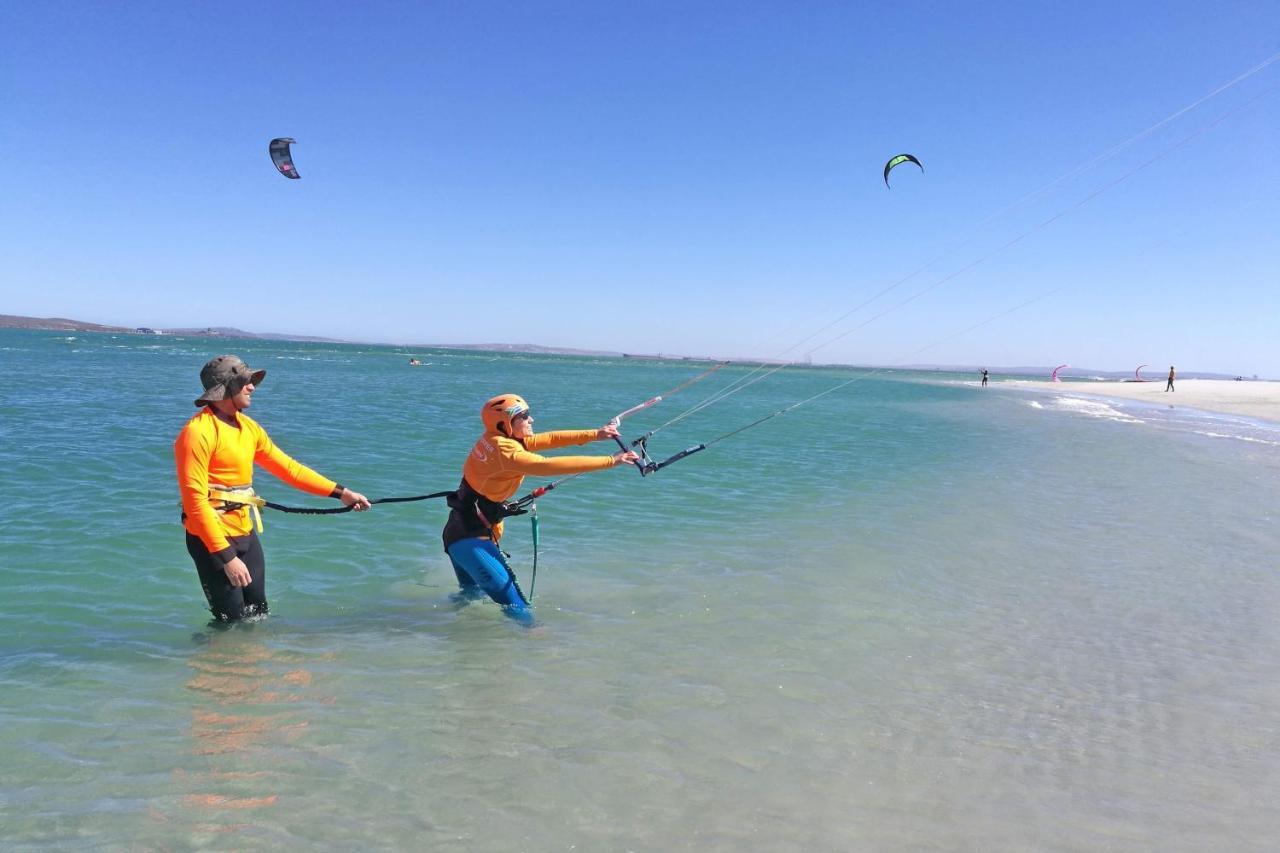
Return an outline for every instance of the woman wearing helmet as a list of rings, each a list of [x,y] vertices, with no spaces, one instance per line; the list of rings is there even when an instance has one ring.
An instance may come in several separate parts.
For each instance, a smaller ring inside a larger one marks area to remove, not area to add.
[[[502,534],[503,503],[517,493],[525,476],[560,476],[610,468],[620,464],[634,464],[638,457],[633,451],[597,456],[544,457],[535,452],[615,438],[617,427],[609,425],[596,429],[534,433],[529,405],[518,395],[506,394],[489,399],[482,408],[481,415],[485,430],[466,459],[459,489],[447,499],[452,511],[443,531],[443,541],[465,598],[479,598],[484,593],[501,605],[508,615],[527,625],[533,621],[529,606],[497,544]]]

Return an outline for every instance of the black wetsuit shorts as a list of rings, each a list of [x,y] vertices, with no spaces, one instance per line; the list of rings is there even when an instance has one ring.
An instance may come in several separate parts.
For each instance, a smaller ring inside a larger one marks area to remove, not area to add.
[[[202,587],[214,618],[221,622],[237,621],[251,616],[268,614],[268,605],[265,593],[265,556],[257,534],[251,531],[248,535],[228,538],[228,542],[238,556],[245,564],[251,576],[250,585],[238,588],[231,584],[221,560],[209,553],[200,538],[189,533],[186,537],[187,548],[196,566]]]

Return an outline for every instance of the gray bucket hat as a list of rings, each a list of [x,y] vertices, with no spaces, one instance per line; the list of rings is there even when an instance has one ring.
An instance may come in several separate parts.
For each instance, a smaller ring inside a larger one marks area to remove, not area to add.
[[[203,406],[210,402],[221,400],[237,392],[246,384],[258,385],[266,375],[265,369],[252,370],[236,355],[220,355],[207,362],[201,370],[200,377],[205,392],[193,402],[197,406]]]

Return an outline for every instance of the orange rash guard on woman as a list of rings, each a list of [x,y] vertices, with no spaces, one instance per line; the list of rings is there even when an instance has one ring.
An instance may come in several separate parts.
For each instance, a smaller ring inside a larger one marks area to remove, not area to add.
[[[561,430],[533,434],[520,441],[494,431],[487,433],[478,440],[464,463],[463,478],[478,494],[492,501],[500,503],[510,498],[519,490],[525,476],[558,476],[607,469],[617,464],[611,456],[580,456],[544,457],[533,451],[587,444],[598,439],[598,430]],[[502,536],[502,522],[493,523],[493,537],[495,541]]]
[[[263,428],[242,412],[237,414],[238,428],[222,420],[207,406],[190,419],[179,434],[174,445],[177,474],[186,530],[200,539],[210,553],[229,557],[234,555],[227,537],[247,535],[253,530],[253,522],[247,507],[228,512],[218,512],[209,500],[209,489],[251,485],[254,462],[291,486],[318,496],[329,496],[337,484],[294,460],[275,446]]]

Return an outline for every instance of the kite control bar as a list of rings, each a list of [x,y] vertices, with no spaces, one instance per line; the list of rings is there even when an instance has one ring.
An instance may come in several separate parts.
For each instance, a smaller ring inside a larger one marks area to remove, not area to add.
[[[659,462],[649,457],[645,445],[651,434],[647,434],[631,442],[630,448],[620,442],[624,450],[637,448],[640,459],[636,464],[644,477],[691,455],[706,449],[707,444],[699,444],[685,449]],[[582,475],[572,474],[534,489],[524,496],[505,505],[513,511],[509,514],[521,514],[537,500],[561,484]]]
[[[644,477],[649,473],[648,461],[642,454],[641,457],[636,463],[636,467],[639,471],[641,476]],[[614,439],[623,453],[627,452],[631,450],[623,440],[621,436],[614,435]]]
[[[704,445],[689,449],[660,463],[653,460],[648,455],[645,443],[652,435],[652,431],[633,441],[628,448],[621,436],[615,436],[615,440],[621,451],[636,450],[640,458],[636,461],[636,466],[642,478],[681,458],[704,448]],[[687,380],[660,395],[651,398],[616,415],[609,421],[609,425],[618,428],[624,418],[662,402],[666,397],[673,396],[689,386],[701,381],[731,363],[727,361],[721,361],[698,375]]]
[[[642,468],[642,475],[646,476],[697,452],[706,449],[706,444],[701,444],[687,448],[660,462],[652,459],[647,450],[647,442],[652,435],[651,431],[632,441],[630,446],[637,451],[640,458],[636,466]]]
[[[648,473],[653,473],[688,456],[706,449],[706,444],[698,444],[681,451],[661,462],[650,462],[648,468]]]
[[[653,460],[646,445],[653,433],[649,431],[639,438],[633,439],[629,448],[620,435],[616,435],[613,439],[624,452],[634,450],[640,459],[636,461],[636,466],[640,471],[640,476],[647,476],[685,458],[697,452],[707,450],[707,444],[695,444],[659,462]],[[571,474],[540,486],[519,500],[510,502],[506,505],[513,510],[512,515],[518,515],[534,502],[562,483],[566,483],[582,474]],[[613,428],[618,426],[627,415],[632,415],[662,401],[662,397],[654,397],[613,416],[609,421]],[[710,370],[705,375],[722,368],[722,364]]]

